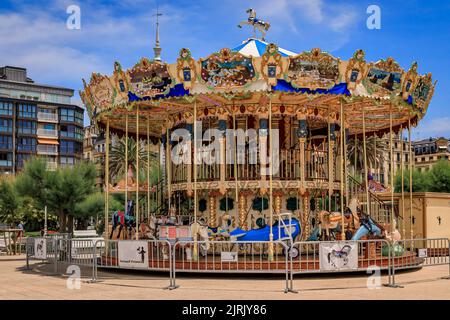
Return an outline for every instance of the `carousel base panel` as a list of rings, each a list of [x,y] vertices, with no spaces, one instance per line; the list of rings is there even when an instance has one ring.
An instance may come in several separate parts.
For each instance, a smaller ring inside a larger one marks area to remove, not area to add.
[[[189,272],[222,273],[226,272],[233,273],[284,273],[286,269],[286,263],[284,259],[280,259],[270,262],[266,256],[256,260],[249,256],[239,256],[237,262],[221,262],[221,257],[209,255],[207,256],[199,256],[197,261],[183,259],[177,257],[175,260],[175,269],[177,273],[182,272]],[[336,273],[336,270],[321,270],[318,254],[315,258],[307,257],[297,257],[292,263],[292,268],[294,273]],[[377,266],[382,270],[387,270],[389,265],[389,257],[378,255],[370,257],[364,257],[360,256],[358,259],[358,269],[341,269],[340,272],[362,272],[369,267]],[[425,258],[419,258],[414,252],[406,252],[401,256],[397,256],[392,259],[394,265],[403,270],[420,268]],[[168,259],[153,259],[149,257],[149,271],[169,271],[170,263]],[[99,268],[118,267],[118,262],[116,258],[102,256]],[[288,268],[290,268],[290,262],[288,261]]]

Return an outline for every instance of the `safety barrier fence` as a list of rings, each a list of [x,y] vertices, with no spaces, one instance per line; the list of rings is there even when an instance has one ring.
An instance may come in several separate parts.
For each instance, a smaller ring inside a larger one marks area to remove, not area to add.
[[[387,271],[388,281],[385,285],[391,287],[399,287],[396,283],[396,271],[432,266],[448,265],[448,274],[446,279],[450,279],[450,240],[446,238],[400,240],[393,243],[383,239],[348,241],[322,241],[318,242],[302,241],[291,244],[285,241],[250,241],[246,242],[226,241],[182,241],[170,242],[166,240],[110,240],[70,239],[59,237],[44,237],[40,238],[28,238],[26,244],[26,261],[28,269],[30,259],[54,264],[54,274],[65,273],[67,266],[74,265],[91,270],[91,282],[98,282],[98,268],[129,269],[169,272],[169,284],[166,289],[177,289],[176,277],[177,273],[261,273],[284,274],[284,292],[294,292],[294,275],[303,274],[366,271]]]
[[[396,271],[421,267],[428,267],[433,266],[448,265],[448,275],[444,279],[450,279],[450,258],[449,254],[450,250],[450,239],[446,238],[424,238],[420,239],[398,240],[393,246],[393,259],[396,263],[392,263],[392,285],[397,287],[396,280]],[[405,251],[411,253],[405,255]]]

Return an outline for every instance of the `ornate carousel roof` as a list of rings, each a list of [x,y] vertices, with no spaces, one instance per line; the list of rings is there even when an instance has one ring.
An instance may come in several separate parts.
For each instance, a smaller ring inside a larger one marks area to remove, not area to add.
[[[89,82],[83,81],[84,89],[79,93],[93,122],[103,128],[109,118],[111,131],[125,132],[125,115],[129,114],[129,133],[136,132],[136,125],[139,124],[139,131],[145,137],[147,128],[151,137],[159,139],[165,128],[192,120],[195,105],[198,117],[224,117],[235,114],[267,115],[271,105],[273,116],[288,115],[315,120],[324,120],[339,123],[340,109],[342,103],[346,125],[350,130],[350,134],[361,134],[363,127],[363,109],[365,115],[366,133],[382,135],[389,131],[391,119],[395,131],[408,125],[408,119],[415,125],[425,115],[436,85],[432,80],[431,73],[423,75],[418,74],[418,65],[415,61],[406,71],[391,56],[375,62],[366,61],[364,50],[357,50],[349,60],[337,58],[317,48],[297,54],[261,40],[250,38],[234,49],[225,48],[206,57],[195,59],[189,49],[184,48],[180,50],[178,59],[173,64],[144,58],[125,71],[119,62],[115,62],[112,76],[93,73]]]

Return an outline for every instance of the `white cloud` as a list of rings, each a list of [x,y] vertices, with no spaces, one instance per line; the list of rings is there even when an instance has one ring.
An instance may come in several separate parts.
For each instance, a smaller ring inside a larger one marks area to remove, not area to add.
[[[437,118],[425,118],[419,123],[418,127],[413,129],[412,136],[412,140],[425,139],[431,137],[443,137],[450,138],[450,117],[441,117]]]

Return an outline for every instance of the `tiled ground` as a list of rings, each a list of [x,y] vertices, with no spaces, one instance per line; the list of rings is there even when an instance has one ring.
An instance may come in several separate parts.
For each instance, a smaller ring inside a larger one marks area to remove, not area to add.
[[[168,275],[164,273],[134,272],[123,271],[117,272],[99,272],[101,282],[95,283],[88,283],[91,273],[90,268],[82,269],[82,280],[80,289],[67,289],[67,276],[57,276],[51,275],[54,269],[52,265],[41,264],[35,261],[31,265],[31,270],[26,270],[24,256],[0,256],[0,299],[158,299],[344,299],[450,299],[450,280],[440,278],[448,275],[449,266],[440,266],[424,268],[418,271],[402,273],[397,276],[397,281],[406,287],[396,289],[383,287],[371,290],[367,288],[368,276],[363,274],[353,275],[317,276],[305,275],[296,277],[294,281],[294,288],[299,290],[299,294],[284,294],[284,277],[265,276],[202,275],[194,274],[177,276],[177,283],[181,287],[175,290],[162,290],[169,284]],[[382,276],[382,283],[387,282],[387,276]]]

